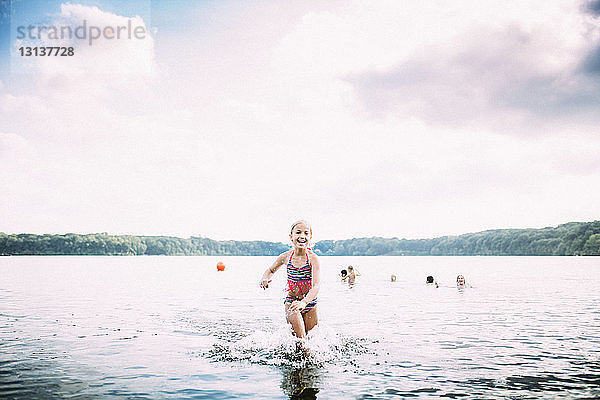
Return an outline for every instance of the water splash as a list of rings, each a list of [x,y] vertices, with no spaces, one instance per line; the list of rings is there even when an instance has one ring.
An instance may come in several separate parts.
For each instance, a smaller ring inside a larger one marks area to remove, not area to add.
[[[337,333],[327,326],[321,324],[309,332],[306,338],[300,339],[293,336],[289,326],[280,326],[272,330],[257,330],[238,340],[216,334],[217,341],[204,356],[216,362],[248,362],[254,364],[268,365],[293,368],[320,367],[327,363],[350,362],[357,354],[375,353],[366,346],[366,340],[347,336]]]

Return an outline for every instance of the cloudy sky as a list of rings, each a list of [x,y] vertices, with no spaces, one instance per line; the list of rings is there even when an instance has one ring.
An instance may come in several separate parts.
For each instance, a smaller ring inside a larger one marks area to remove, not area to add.
[[[600,220],[600,1],[432,1],[130,1],[0,1],[0,230],[9,233],[84,233],[198,235],[214,238],[285,241],[290,222],[302,217],[312,221],[316,240],[371,236],[418,238],[464,233],[494,228],[553,226],[564,222]],[[81,26],[85,20],[87,27],[143,27],[145,39],[84,39],[18,38],[19,26]],[[74,57],[20,57],[19,46],[74,46]]]

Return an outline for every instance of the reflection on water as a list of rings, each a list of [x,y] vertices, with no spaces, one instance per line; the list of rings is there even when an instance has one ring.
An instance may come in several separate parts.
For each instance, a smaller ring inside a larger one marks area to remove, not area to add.
[[[307,400],[316,399],[319,391],[319,380],[321,372],[318,367],[307,366],[302,368],[282,367],[282,378],[281,387],[284,393],[292,400]]]

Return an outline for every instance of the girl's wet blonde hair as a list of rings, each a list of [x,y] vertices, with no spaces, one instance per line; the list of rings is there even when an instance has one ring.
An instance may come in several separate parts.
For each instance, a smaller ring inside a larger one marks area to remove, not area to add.
[[[307,221],[303,219],[302,219],[294,222],[291,226],[290,230],[290,234],[292,233],[294,228],[299,224],[304,224],[309,227],[311,236],[312,234],[312,228],[311,224]]]

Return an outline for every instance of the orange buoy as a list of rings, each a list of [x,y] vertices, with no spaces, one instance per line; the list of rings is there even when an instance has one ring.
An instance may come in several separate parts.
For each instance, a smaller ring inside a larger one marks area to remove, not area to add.
[[[217,264],[217,270],[220,271],[224,271],[225,269],[225,264],[223,262],[219,261]]]

